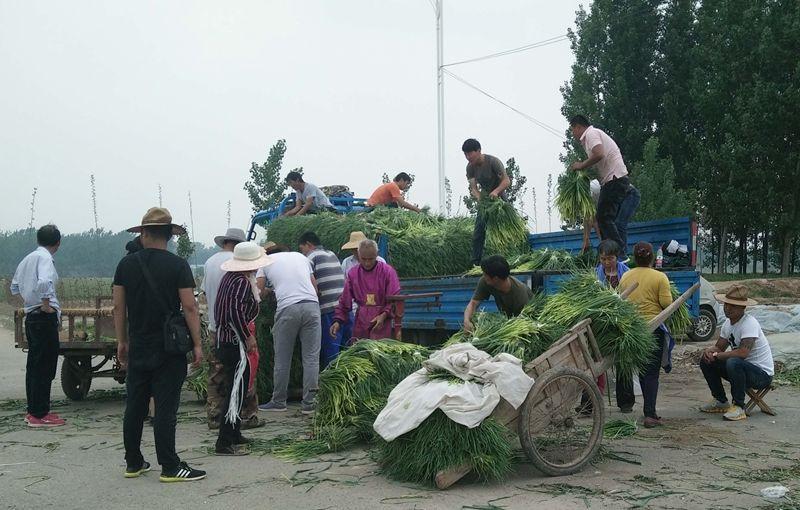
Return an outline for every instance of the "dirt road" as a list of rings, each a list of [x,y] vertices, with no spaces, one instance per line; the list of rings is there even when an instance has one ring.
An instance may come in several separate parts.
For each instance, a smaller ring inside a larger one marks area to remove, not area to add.
[[[770,508],[770,503],[759,496],[759,489],[782,482],[800,499],[800,389],[782,386],[767,397],[779,415],[774,418],[757,412],[746,422],[732,423],[695,411],[709,396],[699,369],[677,359],[672,374],[663,374],[658,409],[669,425],[661,429],[643,430],[629,438],[604,442],[606,458],[578,475],[560,478],[544,478],[529,463],[522,463],[505,483],[486,485],[461,483],[444,492],[385,479],[363,449],[348,451],[301,464],[288,463],[267,454],[238,458],[220,458],[207,454],[216,436],[206,428],[202,406],[187,392],[180,410],[177,444],[183,458],[210,473],[207,480],[195,483],[159,484],[158,469],[137,480],[124,479],[121,421],[124,405],[121,388],[112,381],[101,381],[89,401],[67,402],[56,382],[52,395],[69,425],[57,430],[31,430],[24,427],[24,355],[14,349],[9,330],[0,331],[0,508],[22,509],[35,508],[163,508],[398,509],[490,508],[494,509],[563,508]],[[249,434],[266,442],[303,433],[307,420],[294,405],[284,417],[269,417],[267,426]],[[145,456],[155,465],[152,433],[146,427],[144,447]],[[690,360],[697,344],[679,347],[677,358]],[[622,415],[610,406],[609,418],[628,418],[635,415]]]

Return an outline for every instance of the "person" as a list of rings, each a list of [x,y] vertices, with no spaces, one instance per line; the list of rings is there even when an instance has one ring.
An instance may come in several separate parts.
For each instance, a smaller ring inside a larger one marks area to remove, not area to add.
[[[614,289],[618,287],[621,278],[630,268],[624,263],[619,261],[617,255],[619,252],[619,248],[615,242],[609,239],[600,242],[598,246],[598,253],[600,262],[596,268],[596,274],[599,281]],[[623,396],[627,396],[634,395],[633,382],[630,378],[617,377],[616,388],[617,403],[622,412],[631,412],[632,408]],[[600,390],[601,394],[605,391],[607,381],[605,374],[601,374],[596,381]],[[588,402],[588,397],[584,401]]]
[[[17,267],[10,286],[11,294],[22,296],[25,315],[24,326],[28,348],[25,379],[27,410],[25,418],[28,428],[46,428],[62,426],[66,423],[59,415],[50,411],[50,398],[52,382],[55,377],[59,353],[60,306],[56,293],[56,286],[59,278],[55,266],[53,256],[59,249],[61,241],[60,231],[55,225],[49,224],[39,228],[36,235],[38,248],[23,258]]]
[[[333,323],[335,308],[343,291],[345,278],[337,256],[331,251],[325,249],[317,235],[313,232],[304,232],[299,239],[299,250],[309,259],[317,285],[321,322],[320,366],[324,368],[338,355],[341,347],[342,339],[341,332],[336,335],[330,335],[330,327]]]
[[[127,242],[125,248],[127,253],[125,254],[129,255],[138,251],[142,249],[141,239],[140,236],[136,236],[135,238]]]
[[[225,273],[221,265],[234,257],[234,249],[238,244],[246,241],[245,231],[238,228],[228,228],[224,235],[215,236],[214,242],[222,250],[209,257],[204,266],[204,276],[201,288],[206,297],[209,338],[210,345],[216,345],[216,338],[217,328],[214,311],[219,287]],[[215,389],[220,386],[225,375],[223,363],[215,357],[215,349],[209,349],[207,362],[209,367],[207,386],[207,400],[206,405],[207,421],[209,429],[215,430],[219,428],[224,411],[225,396],[217,393]],[[258,398],[254,387],[250,387],[246,396],[241,413],[241,429],[248,429],[264,426],[265,422],[257,416],[258,406]]]
[[[351,254],[342,261],[341,266],[346,280],[348,274],[351,269],[359,264],[358,257],[358,246],[361,241],[368,238],[362,231],[354,231],[350,233],[348,242],[341,246],[341,251],[349,251]],[[380,262],[386,263],[385,259],[379,255],[376,260]]]
[[[648,321],[652,319],[672,303],[672,297],[669,280],[665,274],[650,267],[654,260],[653,246],[646,242],[638,242],[634,248],[634,258],[638,267],[628,270],[622,277],[618,288],[621,292],[636,281],[639,285],[628,295],[628,300],[636,304],[642,316]],[[643,395],[644,420],[643,424],[646,428],[650,428],[663,425],[662,419],[657,415],[656,408],[660,369],[670,367],[669,360],[671,340],[664,326],[656,329],[653,334],[654,343],[652,347],[653,351],[650,361],[639,375],[639,379]],[[632,390],[629,395],[617,396],[620,407],[632,407],[635,401]]]
[[[301,173],[293,171],[287,174],[286,181],[289,186],[296,191],[296,198],[294,207],[290,210],[284,213],[285,216],[303,215],[307,213],[317,213],[325,210],[335,212],[335,209],[326,195],[314,184],[305,182]]]
[[[172,236],[184,233],[186,229],[173,223],[171,215],[166,208],[154,207],[147,211],[139,225],[129,228],[129,232],[140,233],[143,249],[122,259],[116,269],[113,282],[113,311],[119,363],[126,372],[126,405],[123,422],[123,433],[126,464],[125,478],[135,478],[150,470],[150,464],[144,460],[141,451],[142,431],[150,397],[154,398],[155,410],[153,425],[157,459],[162,468],[160,482],[178,482],[198,480],[206,476],[205,472],[190,467],[180,459],[175,449],[175,434],[181,389],[187,373],[186,357],[182,354],[167,354],[164,349],[167,306],[175,315],[182,308],[193,345],[193,365],[198,368],[202,358],[199,311],[193,292],[195,282],[187,261],[166,250]]]
[[[580,170],[595,166],[597,171],[601,187],[597,205],[597,212],[596,216],[601,239],[613,239],[622,250],[628,241],[622,239],[616,223],[621,205],[629,191],[630,183],[628,172],[621,153],[615,141],[603,131],[592,126],[584,115],[577,115],[570,118],[569,123],[574,137],[579,140],[588,156],[586,160],[574,162],[569,167],[573,170]],[[618,218],[627,233],[627,218]],[[619,257],[624,257],[625,253],[620,253]]]
[[[358,253],[359,265],[349,271],[342,294],[337,305],[333,323],[330,329],[331,336],[336,336],[344,323],[348,322],[354,301],[358,306],[355,316],[352,338],[343,339],[347,341],[364,338],[373,339],[390,338],[392,329],[392,306],[387,297],[400,293],[400,283],[396,271],[389,264],[377,261],[378,247],[374,240],[364,239],[358,244]]]
[[[252,324],[258,314],[260,298],[256,282],[256,271],[272,262],[261,247],[250,241],[239,241],[234,248],[233,256],[221,264],[220,269],[225,273],[218,285],[218,293],[215,297],[215,315],[218,328],[214,338],[214,357],[222,367],[220,377],[214,381],[214,393],[222,397],[220,423],[215,449],[216,455],[245,455],[250,452],[244,447],[250,442],[241,435],[242,419],[240,415],[244,401],[247,397],[250,375],[256,368],[249,363],[248,354],[257,351],[257,344]]]
[[[464,312],[463,325],[464,331],[469,332],[473,330],[472,318],[479,305],[490,296],[494,298],[498,309],[509,317],[518,315],[533,296],[533,291],[510,274],[510,267],[506,259],[498,254],[485,258],[481,263],[482,275],[478,282],[475,292]]]
[[[631,184],[627,193],[621,204],[615,220],[615,224],[617,228],[622,244],[618,255],[620,260],[627,261],[627,238],[628,224],[638,208],[641,200],[641,196],[639,190]],[[583,242],[582,251],[587,251],[590,247],[590,236],[592,227],[598,234],[598,238],[603,239],[595,215],[585,219],[583,227]],[[598,180],[594,179],[590,182],[591,195],[596,207],[598,201],[601,187]]]
[[[385,183],[378,187],[371,195],[367,202],[367,207],[374,207],[380,205],[386,205],[390,207],[402,207],[417,212],[421,212],[420,208],[408,202],[404,199],[403,192],[407,190],[412,181],[411,177],[405,172],[400,172],[395,177],[392,182]]]
[[[310,260],[300,253],[285,251],[279,244],[269,256],[274,262],[270,265],[259,269],[257,273],[257,286],[265,292],[274,292],[277,302],[272,332],[274,348],[273,393],[270,401],[258,406],[261,411],[282,412],[287,410],[286,404],[291,365],[295,343],[299,339],[301,345],[303,372],[303,394],[301,404],[301,414],[313,414],[315,410],[315,398],[318,387],[320,342],[321,338],[321,321],[317,285]],[[266,284],[267,280],[271,283],[272,291],[267,290]]]
[[[747,288],[741,285],[732,285],[725,294],[715,294],[716,299],[724,303],[724,313],[727,318],[721,327],[718,340],[714,345],[704,350],[700,363],[700,367],[714,398],[712,402],[701,407],[701,411],[709,413],[723,413],[723,418],[730,421],[746,420],[744,397],[747,389],[762,389],[771,385],[774,374],[774,364],[770,345],[757,319],[746,312],[746,307],[757,303],[748,297]],[[725,379],[730,382],[733,405],[729,404],[721,379]]]
[[[472,197],[478,202],[483,195],[493,199],[506,199],[505,190],[512,184],[501,160],[496,157],[482,153],[480,143],[475,139],[467,139],[462,145],[462,150],[468,162],[466,169],[466,175]],[[480,265],[484,248],[486,233],[486,226],[485,219],[479,210],[476,218],[473,236],[472,259],[473,266]]]

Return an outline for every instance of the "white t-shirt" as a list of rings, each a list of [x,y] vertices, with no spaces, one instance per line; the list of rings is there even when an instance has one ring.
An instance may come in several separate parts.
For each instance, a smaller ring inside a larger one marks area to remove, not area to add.
[[[752,316],[746,313],[736,324],[731,325],[730,319],[726,319],[721,328],[720,334],[720,338],[727,339],[731,349],[737,349],[741,343],[742,339],[749,338],[756,338],[754,345],[745,361],[753,364],[764,370],[770,376],[774,376],[774,364],[770,346],[757,320]]]
[[[311,281],[313,270],[311,263],[307,257],[297,252],[281,252],[269,256],[275,261],[270,265],[257,270],[257,277],[264,277],[269,280],[275,293],[277,301],[276,313],[289,306],[304,301],[312,301],[318,303],[318,297]]]
[[[216,331],[216,326],[214,314],[214,309],[218,290],[221,280],[225,273],[221,268],[222,263],[233,258],[233,251],[221,251],[211,256],[206,262],[204,266],[204,275],[201,287],[206,296],[207,305],[208,327],[210,331]]]
[[[602,143],[604,154],[603,158],[595,164],[601,184],[606,184],[615,177],[619,178],[629,175],[620,151],[615,141],[602,130],[589,126],[581,136],[580,141],[585,150],[587,157],[591,157],[592,148]]]

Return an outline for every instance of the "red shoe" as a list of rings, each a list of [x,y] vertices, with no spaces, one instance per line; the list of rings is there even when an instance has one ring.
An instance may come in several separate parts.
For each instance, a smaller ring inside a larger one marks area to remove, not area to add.
[[[29,428],[49,428],[61,426],[65,424],[64,420],[60,418],[52,418],[51,415],[47,415],[41,418],[37,418],[29,414],[27,414],[25,420]]]
[[[49,412],[45,417],[46,418],[57,420],[63,420],[63,418],[62,418],[56,413]]]

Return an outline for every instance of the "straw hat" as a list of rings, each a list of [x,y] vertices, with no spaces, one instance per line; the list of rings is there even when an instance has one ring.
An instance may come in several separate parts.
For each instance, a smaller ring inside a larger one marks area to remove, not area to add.
[[[359,244],[361,240],[367,239],[366,235],[360,231],[355,231],[350,233],[350,237],[348,242],[341,246],[341,250],[350,249],[357,249]]]
[[[235,272],[253,271],[271,264],[275,261],[267,256],[263,248],[256,243],[251,241],[238,243],[233,250],[234,257],[224,262],[221,266],[222,271]]]
[[[215,244],[220,247],[223,247],[224,243],[227,241],[243,242],[247,240],[245,234],[244,230],[237,228],[228,228],[225,235],[216,236],[214,239]]]
[[[267,240],[262,245],[265,250],[267,250],[277,245],[275,242]]]
[[[715,294],[716,300],[733,305],[740,306],[749,306],[757,304],[756,301],[748,298],[748,291],[746,287],[742,285],[737,284],[730,287],[725,294]]]
[[[129,232],[136,233],[140,233],[143,227],[172,225],[172,235],[181,235],[186,233],[185,227],[173,223],[171,214],[166,208],[156,207],[151,207],[145,214],[140,225],[135,226],[126,230]]]

